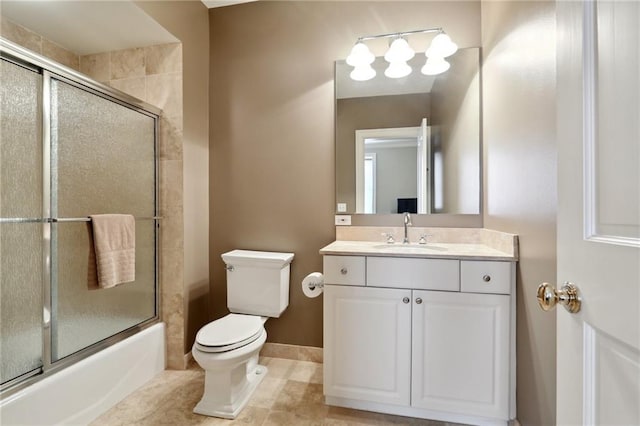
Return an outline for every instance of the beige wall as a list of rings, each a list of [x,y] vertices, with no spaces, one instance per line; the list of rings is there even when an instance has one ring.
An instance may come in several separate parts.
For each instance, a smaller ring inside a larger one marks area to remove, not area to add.
[[[485,198],[484,227],[520,234],[520,260],[517,272],[517,398],[518,418],[523,426],[555,425],[555,354],[556,348],[555,313],[544,313],[537,306],[535,292],[539,282],[556,280],[556,169],[555,38],[555,6],[553,2],[524,2],[482,1],[482,23],[484,62],[483,70],[484,158]]]
[[[209,89],[209,21],[207,8],[199,1],[135,1],[138,6],[182,42],[183,97],[182,160],[183,165],[180,169],[176,166],[173,171],[175,178],[183,181],[184,196],[183,205],[184,257],[184,306],[172,308],[171,315],[184,315],[185,323],[183,346],[183,353],[189,352],[198,329],[208,321],[210,316],[209,301]],[[168,265],[179,269],[175,273],[182,273],[180,264]]]
[[[225,272],[219,254],[234,248],[295,252],[291,271],[290,305],[282,317],[267,321],[268,341],[313,346],[322,346],[322,298],[308,299],[302,295],[300,283],[307,273],[321,270],[322,264],[318,250],[335,238],[333,219],[335,198],[334,157],[334,60],[346,58],[358,36],[442,26],[460,46],[478,46],[480,41],[479,2],[351,2],[262,1],[210,10],[211,42],[211,202],[210,206],[211,246],[211,299],[215,318],[227,314]]]
[[[430,115],[430,97],[428,93],[412,94],[341,99],[337,101],[336,124],[335,138],[336,142],[336,202],[347,204],[347,212],[356,212],[355,154],[355,131],[359,129],[369,129],[403,127],[419,127],[422,119]]]

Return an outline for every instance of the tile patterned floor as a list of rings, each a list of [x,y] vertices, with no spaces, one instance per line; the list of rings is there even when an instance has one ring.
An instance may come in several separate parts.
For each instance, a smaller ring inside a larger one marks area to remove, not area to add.
[[[361,425],[403,425],[452,426],[452,424],[327,406],[323,403],[322,384],[322,364],[285,359],[264,357],[259,361],[270,370],[239,417],[233,421],[198,415],[191,411],[201,397],[204,385],[204,372],[195,364],[185,371],[166,370],[146,385],[116,405],[93,422],[91,426],[107,426],[210,425],[295,426],[318,425],[328,426]]]

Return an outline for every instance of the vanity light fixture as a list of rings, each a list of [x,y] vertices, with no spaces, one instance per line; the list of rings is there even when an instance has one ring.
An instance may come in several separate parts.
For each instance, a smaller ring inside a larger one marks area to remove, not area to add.
[[[441,32],[433,39],[429,48],[424,54],[428,57],[438,57],[445,58],[452,55],[457,51],[458,47],[445,32]]]
[[[375,77],[376,71],[371,66],[375,59],[375,56],[363,42],[359,40],[354,46],[350,54],[346,59],[346,63],[354,67],[354,70],[350,73],[350,77],[354,80],[359,81],[364,81],[369,80]]]
[[[415,56],[415,52],[409,45],[405,38],[401,36],[394,38],[390,45],[388,50],[384,56],[385,60],[390,63],[384,74],[390,78],[401,78],[411,74],[412,69],[406,62]]]
[[[442,28],[432,28],[405,32],[359,37],[346,61],[347,63],[355,68],[350,75],[353,80],[362,81],[370,80],[375,77],[376,71],[370,66],[376,59],[364,42],[372,39],[385,38],[391,39],[389,47],[383,58],[390,64],[385,71],[385,75],[390,78],[401,78],[410,74],[413,70],[406,62],[415,56],[415,52],[407,42],[407,36],[413,34],[438,33],[432,40],[430,45],[425,54],[427,61],[420,71],[426,75],[436,75],[449,70],[450,64],[444,59],[457,51],[458,47],[445,32]]]

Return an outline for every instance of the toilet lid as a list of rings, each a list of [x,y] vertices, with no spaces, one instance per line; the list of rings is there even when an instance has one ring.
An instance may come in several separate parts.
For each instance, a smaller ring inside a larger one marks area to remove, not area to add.
[[[222,318],[214,321],[208,324],[198,331],[196,338],[196,343],[201,346],[207,348],[209,352],[216,351],[214,352],[229,350],[246,345],[259,337],[263,329],[263,320],[258,316],[238,314],[230,314]]]

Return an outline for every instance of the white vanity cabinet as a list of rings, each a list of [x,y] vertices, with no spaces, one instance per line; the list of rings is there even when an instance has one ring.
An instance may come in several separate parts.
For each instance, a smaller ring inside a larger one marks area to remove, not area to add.
[[[324,384],[325,394],[337,397],[402,405],[410,405],[411,352],[410,347],[412,322],[411,313],[411,290],[344,286],[325,286],[324,299],[324,369],[325,379]]]
[[[422,291],[413,291],[412,338],[412,388],[411,406],[425,409],[476,416],[509,419],[509,296],[501,295]]]
[[[324,295],[324,392],[327,404],[402,415],[471,424],[505,424],[515,417],[515,308],[514,299],[515,261],[498,261],[371,256],[345,256],[347,263],[358,265],[357,273],[351,274],[347,285],[335,282],[356,269],[349,269],[346,273],[334,270],[338,266],[345,268],[341,256],[324,255],[325,286]]]

